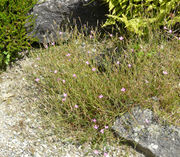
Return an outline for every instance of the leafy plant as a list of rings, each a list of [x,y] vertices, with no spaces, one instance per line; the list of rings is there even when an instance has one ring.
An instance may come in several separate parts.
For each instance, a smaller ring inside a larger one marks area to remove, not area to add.
[[[109,13],[108,18],[104,26],[113,25],[117,23],[121,23],[122,24],[131,32],[133,32],[137,34],[142,35],[145,33],[147,33],[147,29],[149,25],[154,24],[152,25],[156,28],[163,25],[172,26],[176,24],[180,21],[180,14],[179,16],[180,10],[180,1],[178,0],[126,0],[102,0],[104,1],[108,4],[109,8]]]
[[[30,48],[31,42],[35,41],[36,40],[27,35],[28,31],[32,31],[30,29],[27,31],[26,27],[25,29],[25,25],[27,22],[32,24],[29,25],[33,26],[33,19],[32,15],[27,15],[31,8],[36,4],[37,0],[25,0],[27,1],[21,0],[1,0],[0,7],[0,68],[5,68],[11,62],[16,60],[16,59],[21,57],[22,56],[18,53],[22,51]]]

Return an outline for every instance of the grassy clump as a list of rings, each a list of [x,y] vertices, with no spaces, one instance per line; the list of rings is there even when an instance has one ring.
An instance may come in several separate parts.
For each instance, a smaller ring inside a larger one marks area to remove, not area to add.
[[[133,107],[137,105],[154,110],[158,114],[165,117],[171,123],[178,124],[179,120],[179,73],[179,60],[180,54],[178,50],[179,46],[179,40],[175,39],[168,40],[162,34],[156,33],[147,40],[141,40],[141,38],[128,39],[115,35],[107,35],[101,38],[99,32],[92,31],[90,37],[74,31],[68,41],[60,40],[57,47],[53,44],[31,55],[37,60],[36,68],[28,69],[33,73],[32,77],[33,81],[37,84],[40,90],[39,96],[40,100],[37,104],[45,118],[46,118],[54,125],[57,132],[61,130],[62,126],[76,139],[80,140],[81,142],[90,141],[94,144],[108,141],[112,135],[109,131],[116,117],[128,111]],[[97,61],[97,56],[103,53],[104,57]],[[103,65],[103,70],[99,68]]]

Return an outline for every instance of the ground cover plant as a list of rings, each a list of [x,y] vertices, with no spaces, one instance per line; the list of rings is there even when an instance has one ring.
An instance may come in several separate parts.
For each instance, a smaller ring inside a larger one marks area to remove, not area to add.
[[[180,4],[179,0],[144,0],[146,1],[138,0],[131,1],[127,0],[100,0],[108,5],[109,9],[108,19],[104,25],[105,26],[119,24],[123,26],[128,30],[135,33],[140,35],[149,33],[148,32],[148,27],[153,25],[153,28],[156,29],[159,27],[166,26],[171,27],[175,25],[179,26],[180,16]]]
[[[158,115],[165,118],[170,124],[179,125],[179,113],[180,109],[179,104],[179,90],[180,86],[179,81],[180,72],[179,74],[180,64],[179,59],[180,55],[179,50],[179,38],[170,33],[169,30],[154,32],[147,40],[140,37],[134,36],[128,39],[121,35],[110,34],[102,35],[96,31],[92,30],[89,36],[83,34],[74,29],[68,41],[65,41],[61,38],[62,32],[60,32],[60,40],[56,43],[52,43],[31,54],[36,61],[35,65],[27,71],[32,73],[31,78],[39,88],[39,100],[36,105],[39,109],[43,117],[53,125],[57,134],[62,131],[62,127],[65,128],[66,136],[63,134],[64,138],[69,136],[73,137],[72,141],[87,142],[91,142],[93,148],[97,148],[103,144],[113,140],[113,135],[110,130],[116,117],[121,115],[128,111],[134,106],[139,105],[143,107],[152,109]],[[98,56],[103,56],[99,61]]]

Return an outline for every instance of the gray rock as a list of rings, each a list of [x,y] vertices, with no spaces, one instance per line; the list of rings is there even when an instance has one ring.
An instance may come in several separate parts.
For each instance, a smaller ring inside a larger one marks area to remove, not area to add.
[[[99,23],[100,23],[105,20],[105,14],[107,13],[107,9],[101,5],[97,2],[94,2],[89,5],[85,5],[91,0],[46,0],[44,1],[39,1],[33,8],[29,13],[30,14],[35,16],[36,18],[35,22],[35,26],[33,30],[29,35],[35,34],[33,36],[38,38],[40,43],[45,43],[43,42],[49,43],[57,40],[57,38],[59,35],[60,29],[68,23],[67,21],[69,21],[71,26],[74,26],[73,21],[75,20],[78,27],[79,28],[84,25],[88,23],[87,27],[96,26],[99,19]],[[27,23],[27,27],[28,29],[28,25]]]
[[[116,120],[113,126],[113,130],[117,133],[117,135],[126,140],[131,144],[139,151],[141,152],[148,157],[179,157],[180,155],[180,128],[173,126],[172,126],[165,124],[165,121],[161,124],[158,117],[154,115],[154,114],[151,110],[147,109],[142,109],[139,107],[134,107],[136,108],[132,108],[131,112],[125,114]]]

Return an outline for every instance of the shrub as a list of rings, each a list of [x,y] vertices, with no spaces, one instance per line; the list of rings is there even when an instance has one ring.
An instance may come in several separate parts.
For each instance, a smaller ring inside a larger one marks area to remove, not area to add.
[[[180,1],[178,0],[143,0],[145,1],[139,0],[102,0],[104,1],[108,4],[109,8],[109,13],[108,18],[104,26],[113,25],[117,23],[121,23],[126,28],[130,31],[140,35],[146,34],[147,32],[148,25],[153,24],[154,27],[157,28],[160,26],[164,25],[168,26],[172,26],[176,24],[180,21],[180,15],[179,17],[180,9]]]
[[[26,30],[25,25],[27,21],[31,23],[31,27],[33,25],[32,20],[32,16],[27,14],[37,1],[38,0],[1,0],[0,7],[0,68],[4,68],[11,62],[16,60],[16,59],[21,57],[21,53],[20,55],[19,53],[26,49],[30,49],[30,43],[35,40],[26,34],[29,32]]]

